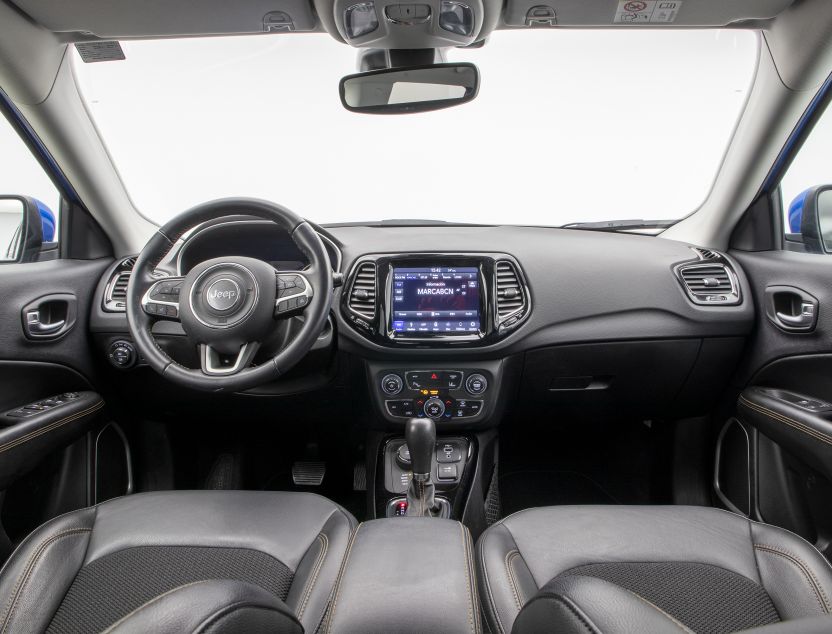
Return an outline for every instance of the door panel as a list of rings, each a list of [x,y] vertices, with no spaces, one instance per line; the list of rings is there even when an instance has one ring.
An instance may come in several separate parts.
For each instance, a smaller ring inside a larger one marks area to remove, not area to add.
[[[0,528],[0,560],[13,544],[38,524],[56,513],[90,504],[93,452],[89,434],[104,425],[103,402],[95,388],[98,383],[89,335],[89,316],[95,287],[111,259],[93,260],[57,260],[0,266],[0,396],[0,497],[3,524]],[[6,527],[11,531],[10,539],[6,537]]]
[[[731,252],[743,267],[751,284],[758,319],[737,377],[737,387],[742,391],[737,406],[737,418],[748,436],[748,465],[750,488],[750,516],[754,519],[785,527],[801,535],[830,555],[832,539],[832,425],[832,261],[832,257],[783,251]],[[724,464],[732,458],[721,454],[718,460]]]

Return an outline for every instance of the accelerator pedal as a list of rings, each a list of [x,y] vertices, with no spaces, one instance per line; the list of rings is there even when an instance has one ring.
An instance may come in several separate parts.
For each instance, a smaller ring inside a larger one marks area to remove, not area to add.
[[[367,482],[366,465],[363,461],[355,464],[354,468],[353,483],[353,491],[366,491],[367,487]]]

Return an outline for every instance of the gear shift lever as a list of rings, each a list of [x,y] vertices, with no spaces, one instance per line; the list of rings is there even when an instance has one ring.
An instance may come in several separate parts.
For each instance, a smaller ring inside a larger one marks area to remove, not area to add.
[[[434,420],[427,418],[413,418],[408,420],[405,430],[405,440],[410,452],[411,462],[414,478],[418,475],[426,475],[429,479],[432,468],[433,454],[435,450],[436,436],[436,430]]]
[[[437,515],[439,510],[434,497],[434,486],[431,480],[431,476],[436,439],[436,430],[434,420],[426,418],[412,418],[406,423],[405,438],[410,454],[413,476],[409,485],[407,495],[408,506],[406,514],[410,516],[425,516],[432,517]]]

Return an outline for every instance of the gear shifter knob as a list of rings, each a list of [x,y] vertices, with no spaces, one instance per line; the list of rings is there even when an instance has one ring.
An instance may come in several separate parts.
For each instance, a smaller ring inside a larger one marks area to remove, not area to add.
[[[431,471],[433,455],[435,450],[436,434],[435,422],[428,418],[412,418],[406,423],[405,434],[405,439],[410,452],[411,463],[414,476],[419,475],[429,475]]]

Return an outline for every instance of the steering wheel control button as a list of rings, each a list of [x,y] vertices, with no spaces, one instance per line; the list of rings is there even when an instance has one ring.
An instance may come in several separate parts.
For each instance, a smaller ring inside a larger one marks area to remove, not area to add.
[[[404,387],[402,378],[395,374],[389,374],[384,376],[381,382],[382,391],[389,396],[393,396],[400,393]]]
[[[150,292],[149,297],[151,300],[175,303],[179,301],[182,285],[182,279],[177,281],[163,281],[158,283],[153,286]]]
[[[159,317],[165,317],[179,319],[179,299],[184,280],[180,278],[173,278],[159,281],[152,285],[142,300],[142,307],[145,313],[151,315]]]
[[[239,284],[235,280],[228,277],[221,277],[208,284],[205,294],[205,300],[208,306],[217,313],[222,314],[228,314],[233,312],[240,306],[243,301],[243,294]]]
[[[439,419],[445,414],[446,406],[439,398],[434,397],[429,399],[425,402],[424,409],[426,415],[430,418],[435,419]]]
[[[468,376],[465,382],[466,391],[473,395],[481,395],[487,390],[488,384],[487,379],[481,374],[476,374],[476,373]]]
[[[295,273],[282,273],[277,275],[277,302],[275,312],[278,315],[283,316],[296,311],[300,312],[310,303],[312,292],[311,286],[306,281],[302,275]]]

